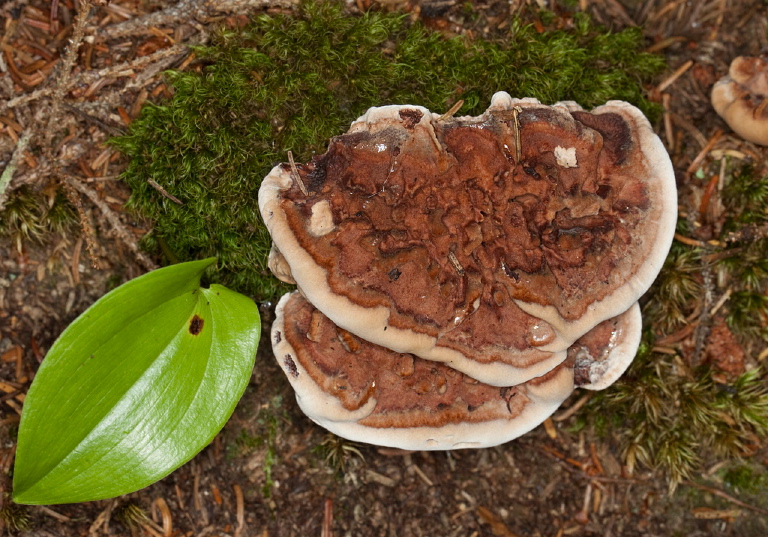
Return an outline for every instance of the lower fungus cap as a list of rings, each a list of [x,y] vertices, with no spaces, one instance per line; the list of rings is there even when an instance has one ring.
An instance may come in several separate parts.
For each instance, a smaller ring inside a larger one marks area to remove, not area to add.
[[[565,360],[567,347],[597,324],[626,310],[648,289],[661,267],[674,235],[676,212],[674,175],[668,155],[643,115],[628,103],[611,102],[588,113],[572,102],[548,107],[533,99],[517,100],[502,92],[494,95],[489,109],[479,117],[445,118],[416,105],[373,108],[352,124],[348,133],[334,138],[325,154],[302,166],[277,165],[263,183],[258,196],[262,216],[291,275],[311,303],[346,331],[385,347],[444,363],[490,385],[517,385],[549,371]]]
[[[307,416],[333,433],[352,440],[411,450],[439,450],[494,446],[511,440],[531,430],[549,417],[573,391],[573,369],[567,364],[561,365],[541,377],[515,387],[496,387],[480,383],[442,364],[395,352],[359,339],[336,326],[298,293],[286,294],[279,302],[271,336],[275,356],[295,390],[298,403]]]

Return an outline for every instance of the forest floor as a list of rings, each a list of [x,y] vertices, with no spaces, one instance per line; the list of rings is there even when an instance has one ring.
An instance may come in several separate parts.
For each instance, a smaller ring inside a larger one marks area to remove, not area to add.
[[[503,446],[480,450],[409,453],[340,441],[315,425],[299,411],[289,385],[265,344],[261,347],[250,386],[226,427],[200,455],[159,483],[124,497],[90,503],[37,507],[5,506],[5,533],[34,536],[158,535],[169,536],[548,536],[768,536],[768,501],[763,494],[737,489],[722,480],[720,469],[732,462],[714,460],[670,495],[665,476],[640,466],[630,473],[612,436],[600,437],[588,428],[574,433],[571,424],[583,394],[576,393],[546,426]],[[130,191],[118,178],[126,159],[104,142],[124,129],[147,101],[158,102],[170,95],[162,71],[195,68],[194,54],[184,45],[205,42],[216,24],[238,25],[263,12],[291,11],[290,1],[236,0],[117,0],[93,3],[80,52],[69,58],[65,52],[78,11],[76,0],[10,0],[0,7],[3,28],[0,72],[0,163],[17,167],[9,189],[28,188],[44,191],[61,182],[69,184],[69,198],[80,204],[81,233],[47,233],[38,240],[0,238],[0,441],[0,485],[9,493],[17,427],[25,393],[47,349],[68,323],[108,290],[146,271],[157,263],[138,250],[138,240],[151,226],[122,209]],[[617,30],[641,25],[650,50],[663,54],[669,66],[648,93],[665,107],[664,117],[657,127],[670,152],[679,179],[681,211],[697,212],[706,185],[691,178],[692,162],[716,161],[726,155],[764,167],[768,150],[740,140],[711,110],[708,94],[715,81],[726,73],[731,58],[768,51],[768,4],[759,0],[581,0],[566,10],[562,2],[423,0],[356,1],[349,5],[351,16],[363,9],[401,10],[444,34],[477,36],[517,11],[536,21],[531,6],[551,7],[565,22],[574,10],[588,11],[597,22]],[[768,447],[757,446],[749,464],[768,466]],[[51,137],[56,128],[68,131],[64,139]]]

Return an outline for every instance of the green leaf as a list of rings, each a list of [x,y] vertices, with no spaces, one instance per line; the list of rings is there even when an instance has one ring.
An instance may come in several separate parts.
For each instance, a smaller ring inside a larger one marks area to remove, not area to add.
[[[205,447],[225,424],[246,387],[253,368],[260,332],[260,321],[256,304],[250,299],[216,284],[207,289],[200,287],[200,276],[215,258],[165,267],[130,281],[104,296],[70,325],[53,345],[37,374],[27,396],[20,426],[14,476],[14,502],[26,504],[46,504],[80,502],[112,497],[138,490],[169,474]]]

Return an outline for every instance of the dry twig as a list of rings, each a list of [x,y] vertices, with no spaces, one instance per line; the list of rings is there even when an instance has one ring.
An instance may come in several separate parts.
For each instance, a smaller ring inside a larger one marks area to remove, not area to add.
[[[580,398],[572,405],[564,411],[553,417],[553,422],[561,422],[566,420],[576,413],[581,408],[590,400],[592,396],[592,392],[588,392]]]
[[[7,189],[22,157],[31,139],[31,135],[28,128],[19,140],[8,164],[0,177],[0,212],[3,208],[7,197]]]
[[[768,510],[744,502],[718,489],[704,485],[687,481],[682,481],[681,485],[693,487],[710,493],[720,497],[734,504],[747,509],[760,513],[764,515],[768,515]]]
[[[128,246],[142,266],[148,270],[153,270],[157,268],[156,264],[145,255],[139,248],[136,240],[120,221],[118,217],[103,200],[100,199],[97,192],[74,176],[67,174],[63,174],[64,182],[79,192],[87,196],[90,201],[99,208],[103,215],[109,222],[117,236]]]
[[[693,60],[689,60],[679,67],[668,77],[657,86],[656,90],[658,93],[662,93],[668,88],[681,76],[692,67],[694,63]]]
[[[164,26],[173,25],[193,19],[204,21],[223,14],[234,13],[243,14],[253,10],[268,8],[289,8],[294,6],[297,2],[289,0],[180,0],[177,4],[158,11],[130,19],[122,23],[113,25],[100,29],[96,36],[101,40],[105,40],[141,34],[152,33],[150,29]]]
[[[309,193],[300,175],[297,167],[295,163],[292,151],[289,150],[287,153],[290,165],[291,171],[291,178],[296,182],[304,196],[308,196]]]
[[[188,53],[187,45],[178,44],[120,64],[96,70],[83,71],[74,76],[70,76],[66,83],[60,84],[65,92],[80,84],[89,84],[105,78],[135,77],[137,70],[140,70],[169,58],[175,61],[177,56]],[[5,103],[0,103],[0,111],[10,108],[15,108],[52,95],[57,87],[49,86],[12,99]],[[197,43],[193,39],[192,44]]]
[[[167,503],[161,496],[154,501],[161,514],[163,533],[164,537],[171,537],[173,530],[173,526],[172,515]]]
[[[99,269],[99,264],[95,244],[94,234],[89,222],[89,220],[82,205],[82,201],[73,187],[66,182],[63,183],[65,195],[69,201],[75,208],[78,214],[80,221],[80,225],[86,240],[86,246],[94,268]]]
[[[184,203],[179,199],[171,194],[164,188],[159,184],[155,180],[149,179],[146,181],[162,195],[175,203],[179,205],[184,205]]]
[[[324,509],[323,524],[321,532],[321,537],[332,537],[332,530],[333,508],[333,502],[331,498],[326,498],[324,502]]]
[[[52,92],[51,105],[47,127],[45,131],[45,142],[43,148],[44,154],[49,161],[53,160],[52,149],[52,140],[56,131],[55,126],[60,122],[59,111],[66,93],[72,70],[76,62],[78,51],[85,35],[85,27],[88,19],[91,6],[91,0],[79,0],[79,8],[73,28],[73,35],[64,56],[64,60]]]
[[[237,526],[234,533],[234,537],[241,537],[245,528],[244,504],[244,500],[243,493],[241,488],[238,484],[234,484],[233,487],[235,495],[236,503],[236,514]]]

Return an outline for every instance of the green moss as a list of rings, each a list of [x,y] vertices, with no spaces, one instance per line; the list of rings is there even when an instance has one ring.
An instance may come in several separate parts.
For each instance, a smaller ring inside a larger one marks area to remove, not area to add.
[[[746,224],[758,224],[768,222],[768,176],[762,177],[757,175],[753,166],[747,165],[736,170],[729,177],[723,192],[723,199],[728,211],[729,217],[724,229],[725,232],[735,231]]]
[[[662,334],[670,333],[686,324],[686,317],[691,314],[695,307],[695,300],[700,296],[701,288],[699,273],[701,269],[701,250],[675,242],[672,247],[663,267],[649,293],[658,299],[648,301],[643,310],[643,316],[646,324],[655,326],[657,331]]]
[[[725,460],[746,456],[753,451],[756,443],[768,436],[768,383],[762,369],[753,369],[723,384],[724,375],[715,375],[706,367],[690,368],[695,342],[683,344],[676,356],[654,352],[653,337],[670,335],[686,327],[689,315],[699,316],[702,306],[711,309],[713,304],[703,304],[704,270],[709,270],[713,281],[713,300],[726,296],[721,310],[729,327],[741,340],[744,349],[763,349],[768,338],[768,239],[768,177],[757,176],[752,166],[728,169],[723,194],[722,247],[697,248],[675,241],[657,281],[644,299],[644,323],[647,327],[640,350],[629,372],[611,390],[597,394],[589,403],[591,420],[583,417],[578,425],[582,427],[590,423],[601,433],[616,432],[621,439],[626,461],[662,469],[669,476],[672,487],[699,468],[709,456]],[[677,231],[688,237],[694,234],[686,221],[680,220]]]
[[[19,250],[23,241],[31,239],[39,240],[45,230],[41,221],[43,212],[41,204],[26,187],[20,187],[11,193],[3,211],[0,223],[0,234],[13,237]]]
[[[114,511],[112,515],[116,520],[128,528],[134,529],[138,529],[147,523],[148,517],[145,511],[136,503],[129,501],[129,502],[119,505]]]
[[[739,463],[734,465],[730,465],[722,471],[722,479],[726,487],[737,493],[761,494],[768,489],[768,471],[765,467],[755,464]]]
[[[733,331],[744,338],[755,337],[768,341],[768,297],[764,294],[768,283],[768,208],[768,176],[760,177],[751,166],[743,166],[729,176],[723,192],[723,197],[726,208],[726,220],[723,227],[722,239],[728,246],[718,260],[718,268],[731,285],[733,293],[728,303],[726,322]]]
[[[638,463],[647,467],[658,468],[667,474],[672,489],[683,479],[690,477],[708,456],[726,459],[745,456],[752,451],[754,439],[768,437],[768,390],[758,370],[745,373],[729,384],[722,384],[715,380],[708,369],[687,370],[681,362],[659,353],[649,353],[636,359],[627,375],[609,391],[599,393],[590,401],[588,413],[602,416],[601,423],[611,420],[612,429],[621,439],[624,459],[633,467]]]
[[[226,451],[229,458],[237,457],[252,453],[256,450],[264,450],[264,459],[262,465],[262,469],[264,473],[264,484],[262,488],[262,495],[269,499],[274,482],[272,475],[273,468],[278,461],[277,437],[280,430],[289,419],[284,409],[282,396],[278,395],[271,398],[269,403],[261,406],[249,429],[243,428],[233,442],[228,445]]]
[[[302,162],[324,151],[329,138],[346,131],[350,123],[370,106],[394,103],[420,104],[434,110],[447,110],[456,100],[465,99],[461,114],[477,114],[486,108],[494,91],[505,90],[516,96],[531,96],[548,103],[566,99],[575,100],[589,108],[615,98],[634,103],[653,117],[660,109],[645,99],[641,85],[664,67],[660,56],[638,52],[643,43],[639,29],[610,33],[593,25],[586,16],[576,16],[574,30],[539,33],[515,18],[506,36],[493,42],[446,39],[399,15],[369,12],[359,17],[348,16],[339,3],[303,3],[294,15],[262,16],[242,30],[220,30],[209,46],[196,49],[202,65],[199,72],[168,73],[167,78],[174,91],[173,98],[163,104],[146,106],[126,135],[112,142],[131,159],[124,177],[133,190],[128,206],[139,214],[154,219],[154,229],[144,240],[144,247],[159,254],[164,241],[166,257],[186,260],[214,255],[219,257],[219,270],[212,279],[263,300],[275,297],[284,287],[271,277],[265,263],[271,242],[258,216],[257,192],[263,177],[277,163],[285,160],[288,149]],[[176,205],[149,185],[152,179],[185,204]]]
[[[338,436],[332,433],[327,433],[323,441],[313,449],[313,453],[317,455],[324,460],[325,464],[337,474],[341,474],[345,472],[346,468],[350,461],[356,458],[363,462],[364,458],[356,443]]]
[[[76,212],[58,187],[50,201],[44,192],[35,191],[25,186],[21,186],[10,193],[4,208],[0,213],[0,236],[10,236],[20,251],[24,242],[28,241],[41,242],[51,233],[65,234],[73,231],[78,220]]]
[[[23,532],[29,528],[31,519],[30,515],[26,507],[12,502],[9,494],[4,499],[2,508],[0,508],[0,520],[4,522],[4,527],[8,529],[11,534],[17,531]]]

